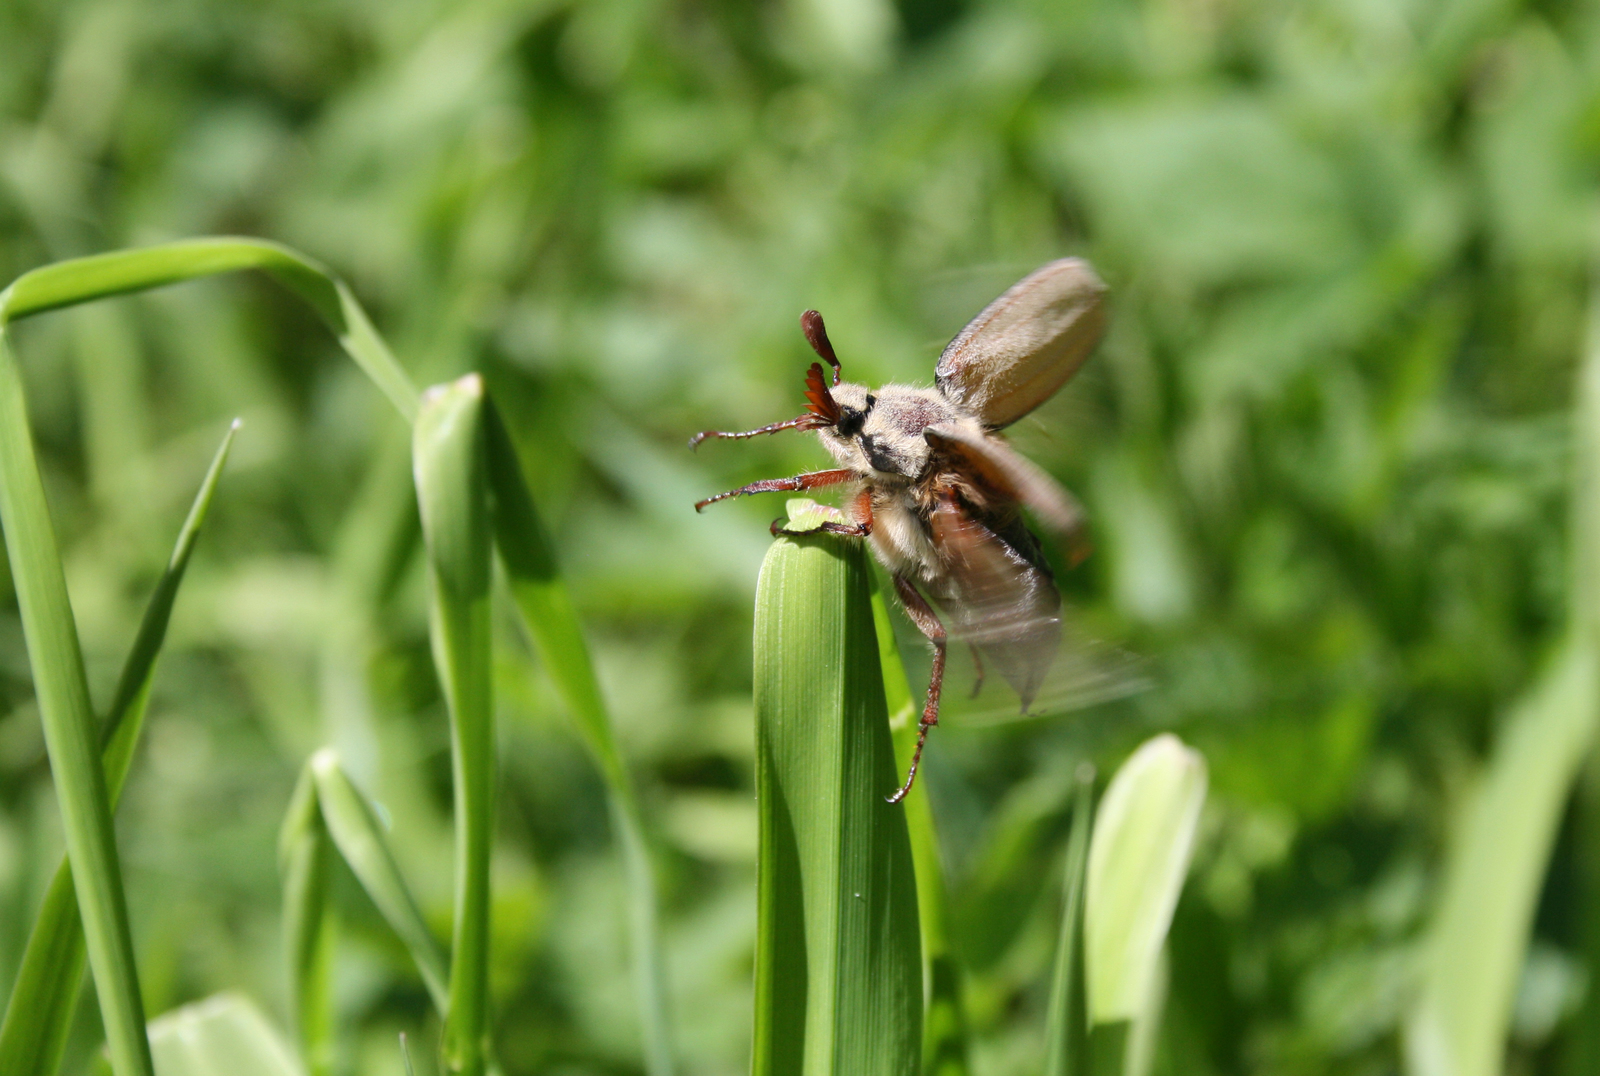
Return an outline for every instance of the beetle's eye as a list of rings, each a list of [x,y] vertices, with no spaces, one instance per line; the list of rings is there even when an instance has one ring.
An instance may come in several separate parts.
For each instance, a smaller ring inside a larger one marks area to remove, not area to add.
[[[863,429],[865,416],[864,412],[848,407],[842,407],[836,426],[840,435],[846,437],[854,436]]]

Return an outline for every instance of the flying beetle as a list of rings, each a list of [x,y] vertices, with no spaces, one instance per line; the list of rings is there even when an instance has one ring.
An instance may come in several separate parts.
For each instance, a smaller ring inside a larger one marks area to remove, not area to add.
[[[1025,506],[1044,527],[1066,545],[1072,564],[1083,557],[1082,511],[1070,494],[1001,439],[998,432],[1049,399],[1083,364],[1104,332],[1104,285],[1085,260],[1068,258],[1045,264],[995,299],[946,346],[936,366],[933,388],[889,384],[875,390],[841,380],[842,370],[819,313],[808,309],[800,321],[811,348],[833,369],[830,384],[820,363],[812,363],[806,376],[806,414],[744,432],[705,431],[690,439],[691,449],[707,439],[741,439],[788,430],[815,430],[838,468],[758,482],[704,499],[695,510],[735,496],[846,486],[845,509],[821,528],[836,534],[866,539],[887,570],[910,621],[929,639],[935,651],[916,744],[905,783],[887,799],[899,803],[912,788],[929,728],[937,724],[949,638],[970,643],[982,679],[984,661],[1001,671],[1027,711],[1054,658],[1061,639],[1060,595],[1038,542],[1018,511]],[[791,534],[778,519],[770,526],[774,536]]]

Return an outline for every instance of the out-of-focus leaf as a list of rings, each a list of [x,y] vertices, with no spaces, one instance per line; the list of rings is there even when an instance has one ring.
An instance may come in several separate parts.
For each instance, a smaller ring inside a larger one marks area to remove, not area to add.
[[[308,763],[301,773],[279,836],[279,866],[283,891],[283,934],[294,1028],[305,1067],[312,1076],[327,1076],[333,1065],[332,959],[335,931],[329,888],[334,849],[318,802],[318,793],[312,766]]]
[[[753,1072],[762,1076],[884,1076],[917,1073],[922,1051],[922,975],[912,853],[903,810],[885,799],[898,783],[885,703],[867,565],[861,544],[819,534],[777,540],[768,555],[758,583],[754,655],[759,825],[758,918]],[[809,502],[794,502],[788,525],[803,530],[824,518]]]
[[[1485,778],[1462,817],[1426,955],[1420,995],[1406,1022],[1406,1057],[1413,1076],[1491,1076],[1500,1071],[1505,1038],[1537,897],[1562,811],[1577,770],[1594,738],[1599,701],[1596,654],[1587,639],[1579,637],[1564,647],[1531,694],[1510,715]]]
[[[240,994],[217,995],[172,1011],[149,1023],[150,1044],[158,1072],[163,1076],[303,1076],[284,1040],[255,1004]]]
[[[1206,766],[1201,756],[1168,733],[1143,743],[1114,775],[1100,804],[1089,852],[1085,912],[1085,945],[1090,1017],[1095,1024],[1137,1020],[1150,997],[1161,952],[1189,865],[1199,816],[1206,794]]]
[[[448,1011],[448,959],[424,919],[417,903],[402,876],[375,809],[344,772],[333,749],[321,749],[306,765],[315,783],[316,807],[341,855],[379,911],[407,947],[441,1016]]]

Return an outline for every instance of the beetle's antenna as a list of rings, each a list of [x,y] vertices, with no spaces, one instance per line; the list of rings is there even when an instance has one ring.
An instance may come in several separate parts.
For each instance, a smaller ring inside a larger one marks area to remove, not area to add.
[[[841,366],[830,340],[827,335],[823,319],[817,310],[808,310],[801,315],[801,326],[808,341],[816,353],[830,364],[833,370],[832,384],[839,385],[841,378]]]
[[[744,439],[791,429],[810,430],[837,424],[841,412],[826,383],[821,365],[813,362],[807,372],[807,413],[792,419],[748,431],[733,432],[723,431],[704,431],[696,434],[689,440],[689,447],[694,450],[706,439]],[[821,338],[826,345],[826,336]]]

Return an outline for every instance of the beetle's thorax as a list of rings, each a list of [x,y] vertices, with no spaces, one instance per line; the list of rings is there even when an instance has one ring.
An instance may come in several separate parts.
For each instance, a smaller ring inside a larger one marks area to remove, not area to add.
[[[943,423],[977,422],[973,417],[947,399],[937,388],[921,388],[891,384],[872,391],[863,385],[845,382],[831,387],[831,393],[841,412],[836,424],[817,430],[821,441],[840,465],[882,482],[903,485],[922,477],[932,454],[923,432],[930,426]]]

